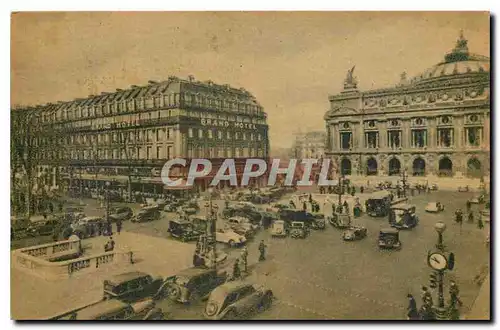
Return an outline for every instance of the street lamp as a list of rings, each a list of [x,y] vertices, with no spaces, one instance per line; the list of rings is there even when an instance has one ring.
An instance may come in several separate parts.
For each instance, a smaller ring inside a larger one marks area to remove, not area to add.
[[[106,200],[106,222],[108,223],[110,222],[109,218],[110,208],[109,188],[111,184],[109,181],[106,181],[105,185],[106,187],[106,192],[105,196]]]
[[[407,169],[405,168],[402,173],[403,190],[403,195],[406,199],[406,190],[407,174]]]
[[[443,238],[443,234],[446,229],[446,224],[440,221],[433,226],[438,234],[438,243],[436,244],[436,248],[443,252],[444,251]]]
[[[342,204],[343,186],[343,182],[345,178],[345,176],[340,170],[337,171],[338,175],[338,188],[339,204],[338,209],[341,210],[342,210]]]
[[[209,195],[209,202],[206,204],[208,212],[207,219],[208,224],[206,233],[207,237],[207,250],[209,253],[209,259],[211,267],[216,268],[217,257],[216,248],[216,236],[215,238],[216,233],[217,211],[218,208],[217,205],[213,205],[212,198],[213,188],[208,188],[207,191]]]

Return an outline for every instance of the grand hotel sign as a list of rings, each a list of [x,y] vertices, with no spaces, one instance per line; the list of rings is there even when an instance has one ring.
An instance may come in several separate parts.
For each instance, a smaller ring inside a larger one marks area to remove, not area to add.
[[[248,123],[236,122],[232,122],[224,120],[212,119],[201,119],[201,125],[203,126],[220,127],[231,127],[243,129],[251,129],[256,130],[257,128],[256,124]]]

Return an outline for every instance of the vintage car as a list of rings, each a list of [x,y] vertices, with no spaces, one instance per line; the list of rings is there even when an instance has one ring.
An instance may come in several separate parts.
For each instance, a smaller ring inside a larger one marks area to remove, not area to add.
[[[240,281],[235,281],[226,283],[218,287],[210,293],[204,312],[204,318],[214,320],[223,320],[246,319],[254,313],[263,311],[271,307],[274,296],[272,291],[264,287]]]
[[[152,298],[157,299],[162,295],[162,291],[164,287],[164,280],[160,277],[154,277],[146,273],[140,272],[128,272],[110,277],[103,282],[103,299],[116,299],[128,303],[137,301],[146,298]]]
[[[272,205],[269,207],[265,210],[269,212],[280,213],[278,212],[284,209],[291,209],[291,207],[289,204],[277,203]]]
[[[425,210],[427,212],[432,213],[436,213],[444,211],[444,205],[439,202],[430,202],[426,205]]]
[[[480,217],[483,222],[490,222],[491,220],[491,214],[489,209],[485,209],[480,212]]]
[[[64,238],[70,237],[67,235],[76,235],[81,239],[89,237],[96,234],[99,227],[103,227],[106,222],[104,218],[96,216],[88,216],[90,217],[85,217],[72,223],[70,227],[66,228],[63,233]]]
[[[137,212],[131,219],[132,222],[146,222],[160,219],[161,215],[158,206],[154,205],[152,206],[148,206],[144,207]]]
[[[307,235],[308,231],[304,222],[300,221],[292,221],[290,225],[290,236],[293,238],[305,238]]]
[[[129,219],[133,216],[133,212],[131,208],[129,207],[117,207],[110,211],[109,217],[110,221],[115,222],[119,220],[124,221]]]
[[[183,201],[179,200],[174,200],[169,202],[163,207],[163,211],[166,212],[176,212],[178,208],[182,206],[184,203]]]
[[[256,226],[259,226],[262,220],[263,215],[261,211],[244,205],[235,205],[224,209],[222,213],[223,217],[227,219],[233,217],[243,217],[249,219],[252,224]]]
[[[393,201],[394,197],[393,193],[386,190],[378,191],[371,194],[367,199],[365,203],[365,208],[368,215],[374,217],[384,217],[388,215],[390,211],[391,203]]]
[[[342,237],[344,241],[351,241],[360,240],[366,237],[367,235],[367,230],[365,227],[359,226],[351,226],[350,228],[343,232]]]
[[[317,230],[322,230],[326,228],[326,222],[325,215],[321,213],[307,213],[307,217],[312,218],[311,228]]]
[[[52,235],[54,232],[54,230],[58,230],[60,224],[57,220],[53,218],[50,218],[46,220],[41,220],[34,222],[30,222],[27,227],[26,230],[26,234],[33,237],[36,236],[43,236]]]
[[[380,229],[378,243],[379,248],[384,249],[400,249],[402,245],[399,239],[399,232],[397,229],[393,228]]]
[[[161,308],[156,307],[155,302],[151,299],[147,299],[136,303],[130,304],[117,300],[104,300],[60,318],[54,318],[51,320],[89,320],[104,321],[111,320],[115,321],[122,320],[165,320],[165,315]]]
[[[468,201],[472,204],[481,204],[485,203],[486,197],[484,194],[482,194],[478,196],[475,196]]]
[[[259,226],[252,223],[248,218],[240,216],[235,216],[228,219],[227,218],[227,222],[231,227],[234,226],[240,226],[248,229],[249,230],[256,231],[259,227]]]
[[[416,209],[415,205],[405,204],[398,204],[391,207],[391,211],[389,215],[389,222],[390,226],[399,229],[409,229],[413,228],[417,226],[419,222],[419,218],[416,214]]]
[[[276,220],[272,222],[271,229],[271,236],[274,237],[284,237],[288,236],[288,227],[286,222],[282,220]]]
[[[271,212],[263,211],[265,212],[261,212],[262,218],[261,222],[264,229],[268,229],[271,225],[274,220],[278,220],[278,214]]]
[[[168,277],[165,282],[165,294],[170,300],[183,303],[191,303],[206,298],[210,292],[227,280],[227,275],[225,272],[219,273],[214,269],[210,269],[198,267],[192,267],[181,271],[174,276]]]
[[[200,208],[197,202],[192,200],[191,200],[186,203],[177,207],[177,212],[182,212],[187,215],[192,215],[197,213],[200,209]]]
[[[168,231],[171,237],[178,239],[184,242],[190,241],[197,240],[201,234],[201,232],[194,229],[193,223],[189,221],[180,219],[170,220],[169,225]]]
[[[234,247],[240,245],[242,245],[246,243],[246,237],[237,233],[233,230],[229,228],[218,228],[216,231],[216,241],[222,243],[228,244],[230,247]]]
[[[468,185],[464,187],[461,187],[463,186],[458,187],[458,192],[469,192],[469,190],[470,190]]]
[[[338,213],[334,212],[331,217],[327,218],[329,222],[333,227],[341,229],[346,229],[350,227],[351,223],[351,216],[348,214]]]
[[[430,189],[433,191],[437,191],[438,189],[438,185],[434,183],[435,184],[431,184]]]

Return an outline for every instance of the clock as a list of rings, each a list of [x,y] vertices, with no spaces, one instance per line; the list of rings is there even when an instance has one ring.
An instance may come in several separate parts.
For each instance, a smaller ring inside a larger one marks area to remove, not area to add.
[[[446,257],[443,254],[435,252],[428,255],[428,263],[430,267],[436,270],[443,270],[447,268],[448,266],[448,261]]]

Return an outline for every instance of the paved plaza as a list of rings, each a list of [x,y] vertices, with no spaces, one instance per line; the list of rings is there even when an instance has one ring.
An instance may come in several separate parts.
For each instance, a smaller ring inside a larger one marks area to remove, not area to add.
[[[412,293],[420,304],[420,287],[429,284],[430,269],[426,262],[427,252],[433,248],[438,238],[433,225],[441,220],[448,225],[444,235],[445,249],[456,254],[456,268],[446,274],[445,282],[446,298],[449,279],[454,279],[460,286],[461,298],[464,303],[462,314],[468,313],[481,288],[473,280],[489,262],[489,249],[485,244],[486,234],[489,230],[489,224],[482,230],[475,224],[464,223],[461,228],[454,221],[454,211],[458,208],[465,209],[465,201],[474,194],[445,191],[435,191],[410,197],[409,202],[416,205],[421,224],[412,230],[401,232],[400,236],[403,246],[401,251],[380,251],[377,245],[378,233],[381,228],[389,226],[386,218],[373,218],[366,215],[356,219],[354,223],[365,226],[368,230],[368,237],[363,240],[354,242],[344,242],[341,237],[342,231],[329,226],[323,231],[313,231],[305,240],[283,239],[273,239],[267,231],[261,230],[256,237],[248,243],[249,261],[252,271],[248,280],[265,285],[272,289],[278,299],[270,310],[255,316],[256,319],[404,319],[406,314],[406,294]],[[171,239],[167,231],[169,219],[176,216],[166,212],[160,220],[148,223],[124,222],[124,232],[119,236],[115,234],[117,248],[131,249],[141,261],[124,269],[113,269],[114,273],[135,269],[166,276],[168,271],[176,271],[190,266],[195,243],[182,243]],[[59,283],[43,283],[13,271],[13,317],[44,317],[70,306],[62,302],[70,301],[74,307],[100,298],[103,278],[109,275],[97,273]],[[203,303],[187,307],[163,301],[158,304],[178,319],[202,318]],[[428,201],[439,201],[445,204],[445,211],[439,214],[428,214],[423,210]],[[264,240],[268,247],[268,260],[258,263],[258,244],[259,240]],[[229,255],[228,264],[239,256],[241,251],[221,245],[222,249]],[[107,238],[100,237],[84,241],[98,249]],[[102,212],[88,200],[86,209]],[[216,203],[221,211],[225,202],[217,199]],[[21,299],[17,297],[33,297],[28,299]],[[289,196],[282,200],[288,203]],[[362,201],[365,196],[358,194]]]

